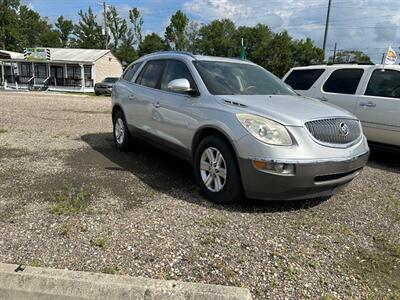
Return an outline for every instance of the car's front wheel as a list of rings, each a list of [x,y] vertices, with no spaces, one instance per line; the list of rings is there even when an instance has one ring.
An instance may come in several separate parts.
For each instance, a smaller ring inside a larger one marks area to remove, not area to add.
[[[129,150],[130,142],[130,134],[127,125],[123,112],[120,110],[115,113],[115,114],[113,118],[113,133],[114,143],[117,148],[122,151],[127,151]]]
[[[237,202],[243,198],[243,192],[239,169],[237,164],[236,155],[229,145],[223,140],[217,136],[209,136],[201,141],[195,153],[195,165],[196,179],[200,187],[202,194],[207,198],[217,203],[230,203]]]

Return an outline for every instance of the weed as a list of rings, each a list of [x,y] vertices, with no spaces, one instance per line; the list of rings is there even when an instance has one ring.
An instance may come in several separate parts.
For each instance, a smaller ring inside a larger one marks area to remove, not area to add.
[[[113,275],[117,273],[119,271],[117,267],[115,266],[106,266],[103,270],[102,272],[106,274],[110,274]]]
[[[32,267],[43,267],[44,265],[43,261],[40,259],[32,259],[29,263],[28,265]]]
[[[200,243],[204,246],[209,246],[215,243],[216,238],[213,234],[209,234],[203,239],[202,239]]]
[[[102,249],[104,249],[106,246],[107,242],[106,238],[103,237],[93,240],[90,241],[91,245],[98,247]]]
[[[78,214],[87,207],[88,203],[88,193],[84,190],[83,185],[80,189],[74,188],[70,188],[66,190],[57,192],[52,195],[53,200],[55,203],[50,206],[50,212],[54,214],[61,215],[65,215]]]
[[[334,297],[329,294],[325,294],[321,296],[321,300],[334,300]]]
[[[8,132],[9,131],[3,128],[0,128],[0,134],[5,133],[6,133]]]
[[[221,215],[219,214],[217,215],[211,216],[203,218],[198,221],[200,225],[202,225],[206,227],[216,227],[223,226],[227,223],[227,219],[225,215]]]
[[[72,236],[72,226],[69,224],[63,224],[59,227],[59,231],[60,235],[64,236],[70,239]]]

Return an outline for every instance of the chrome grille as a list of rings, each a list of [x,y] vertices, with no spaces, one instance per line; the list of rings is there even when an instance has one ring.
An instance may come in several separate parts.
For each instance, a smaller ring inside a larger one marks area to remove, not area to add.
[[[314,138],[321,142],[331,144],[339,144],[343,145],[351,143],[357,140],[361,135],[361,130],[360,121],[352,119],[336,118],[332,118],[330,119],[325,119],[306,122],[305,125],[308,130]]]

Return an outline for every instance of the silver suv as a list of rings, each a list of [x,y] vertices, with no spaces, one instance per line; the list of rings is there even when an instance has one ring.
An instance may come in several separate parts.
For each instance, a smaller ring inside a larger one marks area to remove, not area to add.
[[[243,60],[201,56],[178,52],[161,52],[142,57],[128,67],[121,78],[114,86],[112,94],[112,116],[114,127],[114,140],[116,147],[123,151],[127,151],[134,137],[141,137],[155,145],[191,162],[194,167],[196,179],[203,194],[212,201],[223,203],[238,201],[245,195],[251,198],[267,200],[293,200],[329,196],[341,189],[359,174],[368,160],[369,149],[359,121],[350,113],[337,107],[325,104],[310,98],[301,97],[279,79],[258,65]]]

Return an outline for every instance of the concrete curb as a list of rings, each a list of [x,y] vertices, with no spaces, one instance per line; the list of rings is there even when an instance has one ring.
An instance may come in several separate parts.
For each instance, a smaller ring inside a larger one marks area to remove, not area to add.
[[[188,299],[193,300],[243,300],[251,300],[252,298],[248,289],[233,287],[172,281],[157,280],[119,275],[109,275],[105,274],[31,267],[27,267],[22,271],[15,272],[19,265],[3,264],[0,263],[0,299],[15,300],[23,299],[38,300],[103,299],[114,299],[173,300],[184,300]]]

